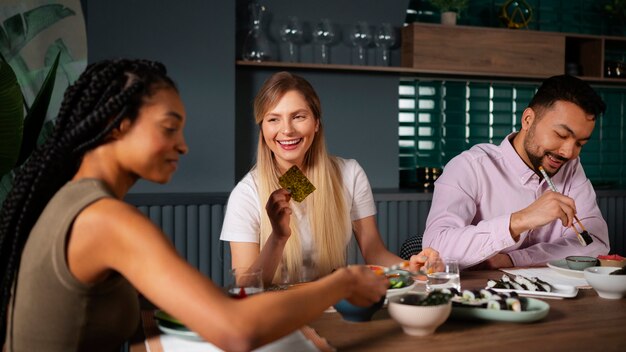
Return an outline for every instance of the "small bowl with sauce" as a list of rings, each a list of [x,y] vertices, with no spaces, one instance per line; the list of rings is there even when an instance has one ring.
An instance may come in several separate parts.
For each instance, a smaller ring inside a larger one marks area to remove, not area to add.
[[[598,265],[598,259],[594,257],[586,256],[569,256],[565,258],[567,265],[569,269],[581,271],[588,267],[592,267]]]

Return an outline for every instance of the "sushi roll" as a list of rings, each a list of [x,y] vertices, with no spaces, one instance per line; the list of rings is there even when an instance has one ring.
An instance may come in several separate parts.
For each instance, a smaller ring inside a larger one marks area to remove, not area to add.
[[[496,294],[492,294],[490,300],[494,300],[503,301],[507,298],[508,298],[508,294],[507,296],[506,293],[498,293]]]
[[[522,286],[525,290],[532,291],[537,291],[538,289],[537,285],[532,282],[527,278],[523,276],[519,275],[515,276],[514,281]]]
[[[548,283],[538,278],[536,278],[536,284],[541,287],[542,287],[545,292],[552,292],[552,286]]]
[[[522,311],[522,307],[521,303],[518,298],[517,298],[509,297],[511,298],[507,298],[505,301],[507,308],[508,309],[513,311],[518,312]]]
[[[528,306],[529,302],[527,298],[523,297],[520,297],[518,298],[521,306],[521,310],[524,311],[528,310]]]
[[[518,283],[514,281],[510,281],[509,283],[512,288],[516,290],[524,290],[524,287]]]
[[[474,291],[468,290],[464,290],[462,296],[463,299],[466,300],[471,301],[476,299],[477,298],[481,297],[479,296],[477,297],[476,293]]]
[[[490,289],[481,289],[480,292],[480,297],[488,300],[497,292]]]
[[[489,300],[487,303],[487,309],[498,310],[505,310],[507,309],[507,305],[505,301],[499,300]]]

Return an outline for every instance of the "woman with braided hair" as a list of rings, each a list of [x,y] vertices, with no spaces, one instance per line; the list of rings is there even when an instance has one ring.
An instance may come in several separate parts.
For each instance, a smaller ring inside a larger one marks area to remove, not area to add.
[[[160,63],[141,60],[118,60],[93,63],[66,92],[57,118],[54,132],[44,145],[35,152],[20,171],[0,213],[0,346],[5,344],[6,351],[115,351],[138,327],[139,313],[136,289],[162,309],[177,317],[186,325],[207,340],[226,350],[248,350],[267,343],[287,334],[313,319],[338,300],[346,298],[356,304],[367,305],[377,301],[386,293],[387,280],[362,266],[353,266],[339,270],[323,279],[299,289],[255,295],[242,300],[231,299],[218,287],[179,257],[159,228],[134,207],[122,201],[130,187],[140,178],[159,183],[168,182],[177,167],[179,157],[189,151],[182,133],[186,119],[185,110],[176,87]]]

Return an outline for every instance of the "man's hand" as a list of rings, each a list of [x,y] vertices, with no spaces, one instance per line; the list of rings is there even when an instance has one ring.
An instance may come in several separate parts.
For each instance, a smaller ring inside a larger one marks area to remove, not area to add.
[[[517,212],[511,214],[510,225],[510,232],[513,239],[517,240],[520,234],[524,232],[547,224],[555,220],[561,220],[563,226],[568,227],[572,225],[573,219],[576,212],[575,203],[573,199],[559,193],[548,191],[527,207]]]

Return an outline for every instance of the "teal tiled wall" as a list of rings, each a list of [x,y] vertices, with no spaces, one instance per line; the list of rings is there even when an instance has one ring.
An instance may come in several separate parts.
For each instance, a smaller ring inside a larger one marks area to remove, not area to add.
[[[477,143],[492,143],[499,144],[506,135],[520,128],[519,118],[530,101],[539,85],[538,83],[512,83],[408,79],[400,81],[399,94],[399,151],[400,185],[412,185],[415,181],[417,167],[443,167],[452,158]],[[607,111],[598,121],[591,140],[584,147],[580,156],[588,176],[597,187],[626,187],[626,88],[594,87],[607,103]]]

